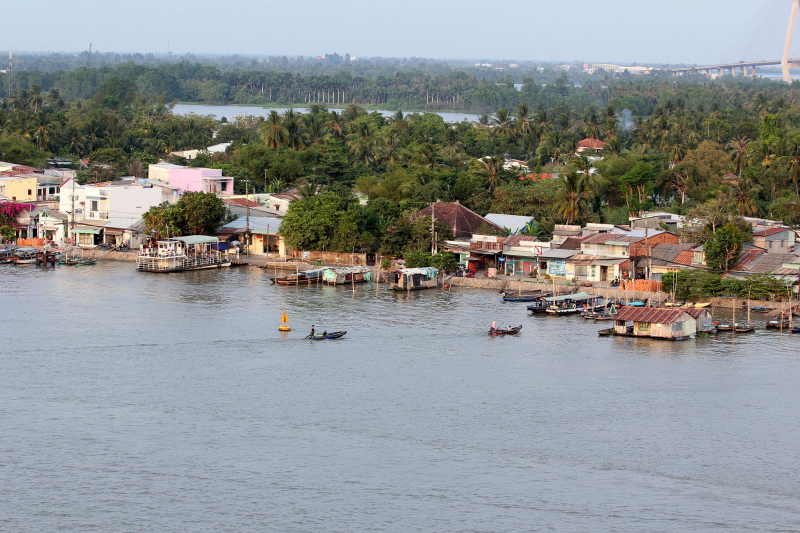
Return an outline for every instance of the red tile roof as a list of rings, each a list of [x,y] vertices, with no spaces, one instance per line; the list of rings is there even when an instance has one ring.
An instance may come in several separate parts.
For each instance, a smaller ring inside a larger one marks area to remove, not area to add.
[[[516,235],[512,235],[505,239],[506,240],[502,243],[507,246],[518,246],[522,242],[539,242],[539,238],[531,236]]]
[[[563,242],[559,247],[560,249],[573,250],[580,250],[582,241],[583,243],[585,238],[581,237],[569,237],[563,241]]]
[[[637,307],[623,307],[615,316],[615,320],[620,321],[626,321],[641,322],[663,324],[671,324],[677,321],[680,316],[687,313],[685,309],[670,309]]]
[[[237,198],[233,199],[223,199],[223,203],[237,205],[243,207],[259,208],[263,208],[264,206],[256,202],[247,199],[241,198]]]
[[[684,265],[691,265],[694,256],[694,252],[690,249],[691,250],[686,250],[677,255],[671,262]]]
[[[502,233],[504,229],[465,207],[457,201],[454,203],[437,201],[433,207],[429,206],[417,213],[412,219],[416,220],[423,217],[429,217],[433,213],[437,221],[447,224],[452,229],[455,238],[461,237],[471,236],[479,231],[484,224],[494,228]]]
[[[764,237],[773,235],[787,231],[792,231],[788,228],[768,228],[770,229],[761,230],[753,233],[753,237]]]
[[[756,248],[746,248],[741,251],[738,263],[730,270],[737,271],[741,271],[745,269],[748,265],[760,257],[760,256],[767,251],[762,249]]]
[[[604,244],[610,241],[616,240],[622,237],[621,235],[612,233],[598,233],[600,234],[591,235],[587,237],[583,238],[582,243],[593,244]]]
[[[589,148],[597,150],[601,150],[605,148],[608,144],[604,142],[597,139],[591,138],[586,138],[586,139],[579,141],[577,145],[578,148]]]

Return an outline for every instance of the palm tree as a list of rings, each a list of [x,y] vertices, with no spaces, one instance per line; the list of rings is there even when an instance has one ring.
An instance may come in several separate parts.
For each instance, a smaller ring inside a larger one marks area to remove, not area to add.
[[[743,137],[729,143],[728,142],[729,154],[734,162],[735,167],[737,170],[737,175],[741,177],[742,172],[747,165],[747,149],[750,142],[746,136]]]
[[[44,112],[39,112],[37,115],[37,125],[33,137],[39,150],[45,151],[49,145],[50,139],[50,129],[52,126]]]
[[[67,127],[66,138],[67,147],[69,152],[80,156],[83,152],[84,146],[84,139],[77,127],[71,125]]]
[[[586,180],[585,176],[575,172],[571,172],[565,176],[565,180],[561,182],[561,188],[559,196],[554,205],[556,212],[567,225],[579,218],[586,212],[587,207],[586,190],[585,186]]]
[[[322,118],[322,115],[308,115],[303,117],[303,123],[307,138],[310,145],[315,145],[326,137],[327,137],[326,128],[326,121]]]
[[[740,177],[736,180],[731,192],[734,201],[737,209],[741,216],[754,216],[758,214],[760,210],[753,196],[758,192],[758,187],[753,187],[752,183],[749,179]]]
[[[288,109],[283,116],[283,126],[286,132],[286,146],[295,150],[301,150],[305,148],[308,137],[304,129],[303,124],[299,116],[295,113],[293,109]]]
[[[515,134],[513,127],[513,118],[506,108],[498,110],[492,120],[492,124],[494,125],[493,130],[495,133],[499,133],[506,136],[511,140],[514,140]]]
[[[399,138],[396,132],[388,132],[383,139],[383,144],[381,148],[381,161],[390,168],[394,167],[396,163],[402,160],[402,155],[399,148],[398,143]]]
[[[346,136],[346,131],[343,118],[335,111],[330,112],[331,118],[329,122],[330,130],[330,134],[332,138],[340,140]]]
[[[451,166],[456,165],[461,165],[464,149],[464,145],[459,139],[457,127],[450,127],[445,133],[445,146],[442,148],[441,153],[446,159],[450,161]]]
[[[504,159],[496,156],[489,156],[477,160],[472,169],[473,173],[483,176],[486,180],[490,190],[494,189],[500,181],[500,177],[504,168]]]
[[[288,133],[283,124],[283,120],[276,110],[272,110],[260,127],[260,132],[262,139],[266,145],[276,150],[288,142]]]
[[[360,162],[370,165],[374,162],[374,158],[375,138],[374,139],[375,128],[374,124],[368,119],[363,119],[357,121],[352,124],[352,133],[347,136],[347,144],[353,157],[354,162],[354,166]]]
[[[436,148],[432,143],[424,143],[419,148],[417,152],[417,160],[424,168],[435,169],[438,165],[438,156]]]
[[[796,194],[800,195],[800,148],[796,142],[792,148],[789,158],[789,171],[791,180],[794,182],[796,189]]]
[[[533,125],[530,119],[530,111],[526,103],[524,102],[518,105],[516,115],[517,115],[516,124],[517,133],[522,136],[529,135],[533,132]]]

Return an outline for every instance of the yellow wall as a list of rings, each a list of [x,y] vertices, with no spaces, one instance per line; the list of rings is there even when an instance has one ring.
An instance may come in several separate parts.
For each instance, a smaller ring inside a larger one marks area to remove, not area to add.
[[[13,180],[7,180],[5,183],[5,196],[10,200],[14,200],[21,202],[36,201],[37,187],[38,183],[36,178],[20,178]],[[28,193],[29,189],[31,192],[30,196]]]

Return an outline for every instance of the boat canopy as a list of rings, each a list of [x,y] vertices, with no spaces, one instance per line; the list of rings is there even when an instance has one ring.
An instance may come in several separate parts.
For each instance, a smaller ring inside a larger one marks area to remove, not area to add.
[[[193,245],[207,243],[214,243],[219,242],[219,238],[210,236],[198,235],[192,235],[188,236],[178,237],[167,239],[167,241],[178,241],[182,242],[187,245]]]
[[[304,275],[306,279],[314,279],[322,277],[325,269],[314,269],[312,270],[307,270],[299,272],[299,274]]]
[[[397,272],[403,275],[410,275],[421,274],[426,276],[429,278],[435,278],[438,274],[438,269],[431,267],[422,267],[420,268],[412,268],[402,269]]]
[[[553,297],[547,297],[543,298],[544,301],[552,303],[555,302],[561,302],[569,300],[572,301],[586,301],[601,298],[600,296],[590,295],[584,292],[580,292],[573,294],[569,295],[565,295]]]

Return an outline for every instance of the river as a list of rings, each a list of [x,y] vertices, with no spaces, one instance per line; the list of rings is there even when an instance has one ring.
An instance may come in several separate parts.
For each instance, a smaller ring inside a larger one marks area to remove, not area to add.
[[[96,267],[0,267],[0,301],[5,329],[0,358],[0,530],[7,531],[712,531],[797,531],[800,527],[800,338],[768,332],[680,342],[598,337],[595,331],[608,326],[574,317],[527,316],[524,304],[503,303],[496,292],[475,290],[431,291],[394,295],[383,286],[274,288],[260,268],[242,268],[163,275],[137,273],[129,263],[101,262]],[[491,321],[525,326],[518,338],[490,338],[484,333]],[[311,324],[321,329],[349,331],[341,341],[303,341]],[[276,331],[285,304],[293,331]]]
[[[187,115],[192,113],[200,115],[212,115],[218,119],[227,118],[229,121],[238,115],[266,116],[272,109],[282,113],[289,109],[288,107],[275,107],[269,108],[253,106],[209,105],[187,104],[176,104],[173,109],[174,115]],[[447,122],[460,122],[464,120],[471,122],[477,122],[480,118],[478,114],[474,114],[459,112],[430,111],[440,116]],[[292,108],[297,112],[302,113],[307,113],[309,108],[305,105],[300,105]],[[381,114],[386,117],[393,116],[397,111],[377,110]],[[367,108],[369,112],[376,111],[377,109]],[[337,110],[341,112],[342,108]]]

